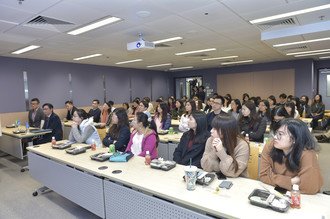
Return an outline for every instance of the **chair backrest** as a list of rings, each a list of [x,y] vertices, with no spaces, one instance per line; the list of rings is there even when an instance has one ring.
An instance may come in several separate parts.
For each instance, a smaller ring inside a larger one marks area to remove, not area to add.
[[[250,147],[250,157],[248,163],[247,169],[249,178],[257,180],[259,177],[259,148],[258,144],[254,143],[255,142],[251,142],[249,143]]]

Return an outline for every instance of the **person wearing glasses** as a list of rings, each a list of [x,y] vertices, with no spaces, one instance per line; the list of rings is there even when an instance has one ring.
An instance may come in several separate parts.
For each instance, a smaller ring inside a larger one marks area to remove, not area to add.
[[[28,117],[29,125],[30,127],[41,128],[42,128],[44,123],[45,117],[43,110],[40,106],[40,102],[38,98],[33,98],[30,103],[31,107],[31,108],[28,113]]]
[[[212,104],[212,109],[213,111],[207,114],[207,128],[209,132],[212,128],[211,123],[212,125],[212,121],[216,115],[227,115],[227,113],[222,110],[224,102],[224,98],[221,96],[219,95],[214,97],[214,100]]]
[[[286,118],[280,122],[280,128],[275,133],[274,138],[270,143],[265,146],[261,155],[260,176],[260,180],[265,183],[283,188],[287,190],[291,190],[293,184],[298,184],[301,192],[305,194],[315,194],[320,191],[323,181],[317,157],[318,148],[314,138],[309,131],[307,126],[303,121],[290,118]]]

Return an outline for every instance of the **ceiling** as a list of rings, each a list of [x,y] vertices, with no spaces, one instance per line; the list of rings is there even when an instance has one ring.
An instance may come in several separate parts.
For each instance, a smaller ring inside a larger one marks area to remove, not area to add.
[[[271,62],[275,61],[299,59],[285,54],[295,52],[325,49],[330,49],[330,41],[317,42],[274,48],[273,44],[283,43],[320,38],[330,36],[330,25],[323,25],[330,21],[330,9],[289,17],[291,22],[283,24],[250,24],[250,20],[289,12],[330,3],[330,0],[41,0],[0,0],[0,56],[48,60],[142,69],[149,69],[145,66],[167,63],[172,63],[171,66],[156,67],[151,69],[166,71],[171,67],[179,67],[192,66],[196,69],[214,68],[221,67],[220,63],[228,61],[253,60],[253,63]],[[137,41],[139,32],[147,42],[178,36],[183,39],[162,44],[151,50],[127,51],[126,45],[130,42]],[[123,19],[123,21],[109,25],[75,36],[66,33],[72,30],[108,16],[115,16]],[[72,24],[28,24],[28,22],[37,16],[41,16],[63,21]],[[213,51],[177,57],[175,53],[208,48],[217,48]],[[39,45],[41,48],[19,55],[10,54],[12,52],[29,45]],[[235,55],[239,57],[223,60],[203,61],[202,58],[210,58]],[[99,53],[103,56],[77,61],[72,59],[89,55]],[[135,59],[142,59],[144,61],[119,65],[115,63]],[[318,56],[307,56],[318,60]]]

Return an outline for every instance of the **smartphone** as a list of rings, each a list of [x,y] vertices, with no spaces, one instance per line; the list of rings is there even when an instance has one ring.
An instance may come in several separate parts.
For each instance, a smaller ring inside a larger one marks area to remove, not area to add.
[[[229,189],[232,187],[233,183],[231,181],[227,181],[225,180],[221,182],[219,186],[220,188],[224,188]]]
[[[276,187],[274,189],[280,193],[283,194],[284,194],[288,191],[286,189],[278,186],[274,186]]]

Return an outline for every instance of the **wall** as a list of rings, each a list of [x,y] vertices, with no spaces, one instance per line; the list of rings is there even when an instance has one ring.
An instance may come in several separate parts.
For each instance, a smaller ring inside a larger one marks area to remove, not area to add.
[[[103,74],[106,82],[106,100],[112,100],[116,103],[130,102],[131,98],[149,96],[153,99],[159,96],[168,96],[169,88],[169,74],[164,72],[101,66],[37,60],[0,57],[0,113],[13,112],[20,112],[26,110],[24,92],[23,71],[26,71],[28,76],[28,82],[29,98],[38,97],[42,103],[49,102],[53,104],[55,108],[63,108],[66,100],[70,99],[70,95],[69,72],[72,77],[72,98],[76,106],[86,106],[91,105],[92,99],[96,98],[103,102],[104,97],[103,82]]]
[[[329,69],[330,71],[330,60],[323,60],[315,62],[314,66],[315,68],[315,74],[318,76],[319,80],[317,80],[318,84],[317,83],[318,91],[317,93],[321,94],[322,96],[323,101],[327,110],[328,109],[330,108],[330,96],[327,96],[327,86],[329,90],[330,89],[328,85],[327,84],[327,74],[319,74],[319,70],[322,69]]]

